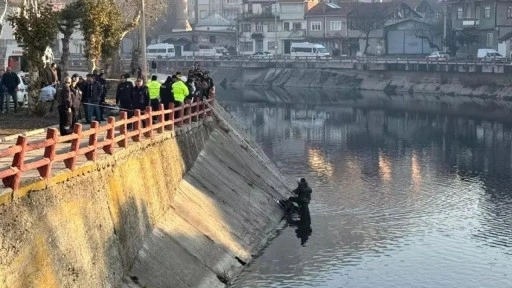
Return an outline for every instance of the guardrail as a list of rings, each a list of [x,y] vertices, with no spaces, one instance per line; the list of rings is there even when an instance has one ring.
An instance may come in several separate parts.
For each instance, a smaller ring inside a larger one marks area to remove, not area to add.
[[[114,153],[116,145],[123,148],[128,147],[129,138],[136,142],[141,142],[144,138],[152,138],[157,133],[162,133],[166,130],[174,131],[176,126],[180,126],[198,121],[202,118],[211,116],[213,112],[206,103],[213,105],[215,100],[213,96],[204,102],[199,101],[193,102],[189,100],[179,107],[175,108],[172,102],[167,110],[161,103],[158,111],[152,111],[152,107],[146,107],[145,111],[134,110],[134,116],[128,119],[128,113],[124,111],[120,112],[119,119],[109,117],[106,125],[101,125],[96,121],[91,122],[90,129],[84,131],[79,123],[74,125],[72,134],[60,137],[57,128],[48,128],[45,140],[29,141],[28,137],[19,135],[15,145],[0,151],[0,158],[12,158],[12,164],[7,167],[0,167],[0,178],[5,186],[16,191],[19,187],[24,172],[37,169],[43,180],[52,177],[52,166],[55,162],[63,161],[66,167],[72,171],[75,169],[78,157],[83,156],[90,161],[96,161],[99,149],[110,155]],[[27,159],[26,154],[35,150],[41,151],[42,155]],[[60,144],[69,144],[68,148],[56,147]],[[128,129],[128,126],[133,126],[133,129]],[[103,135],[103,140],[97,140]],[[156,117],[157,121],[153,121]]]

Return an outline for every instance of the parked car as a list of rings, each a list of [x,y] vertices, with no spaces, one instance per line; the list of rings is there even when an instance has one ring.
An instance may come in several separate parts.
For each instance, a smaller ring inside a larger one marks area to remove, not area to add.
[[[430,54],[431,55],[426,56],[426,60],[429,61],[448,61],[449,59],[449,54],[445,53],[446,52],[435,51]]]
[[[494,49],[478,49],[477,56],[477,58],[481,61],[486,61],[490,62],[492,61],[501,62],[505,62],[506,60],[507,59]]]
[[[23,76],[19,74],[17,74],[18,78],[19,78],[20,82],[17,89],[17,94],[18,106],[23,107],[21,106],[26,106],[28,103],[28,81],[25,76]],[[8,97],[10,98],[9,102],[10,108],[14,108],[14,103],[12,97]]]
[[[275,56],[271,53],[266,51],[257,51],[259,52],[256,52],[252,55],[248,57],[251,59],[271,59]]]

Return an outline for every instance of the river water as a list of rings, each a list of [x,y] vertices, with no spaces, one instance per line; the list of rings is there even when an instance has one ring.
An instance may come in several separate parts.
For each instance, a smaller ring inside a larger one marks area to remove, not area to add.
[[[235,100],[243,98],[238,90],[226,90],[220,103],[238,117],[294,189],[297,177],[306,177],[313,189],[312,200],[309,206],[310,220],[304,214],[304,220],[289,222],[234,282],[231,287],[469,287],[512,287],[512,127],[510,123],[494,121],[492,114],[470,115],[469,111],[485,111],[490,106],[508,109],[507,103],[483,101],[467,98],[446,104],[443,99],[435,96],[426,102],[415,99],[411,105],[407,96],[390,99],[384,95],[356,96],[358,103],[354,104],[353,95],[344,95],[351,103],[298,103],[287,95],[280,100],[256,99],[254,95],[269,93],[262,91],[244,91],[252,96],[251,102]],[[378,105],[363,104],[381,98],[387,100]]]

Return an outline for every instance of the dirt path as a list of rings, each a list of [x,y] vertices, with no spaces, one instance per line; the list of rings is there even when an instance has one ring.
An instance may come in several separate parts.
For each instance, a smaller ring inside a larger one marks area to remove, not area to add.
[[[41,116],[29,115],[28,114],[26,109],[19,109],[18,113],[14,114],[12,109],[9,114],[0,114],[0,138],[10,135],[16,134],[24,132],[28,130],[32,130],[46,127],[58,124],[58,116],[57,109],[50,113],[45,116]]]

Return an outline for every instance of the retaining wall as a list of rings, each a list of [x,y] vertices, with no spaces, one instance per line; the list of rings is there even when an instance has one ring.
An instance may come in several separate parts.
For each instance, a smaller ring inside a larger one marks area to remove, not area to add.
[[[174,133],[167,132],[122,150],[109,157],[87,165],[71,173],[59,176],[60,180],[43,190],[31,192],[26,196],[0,207],[0,287],[223,287],[257,252],[281,219],[282,212],[275,199],[285,197],[288,190],[281,176],[257,147],[252,147],[242,140],[232,128],[216,120],[205,120]]]
[[[288,87],[315,88],[346,88],[351,89],[385,91],[391,95],[397,92],[414,93],[428,93],[485,97],[509,97],[512,93],[512,79],[506,74],[478,74],[447,72],[392,71],[368,71],[333,69],[281,68],[243,68],[211,67],[210,72],[216,83],[227,87],[232,86]]]

